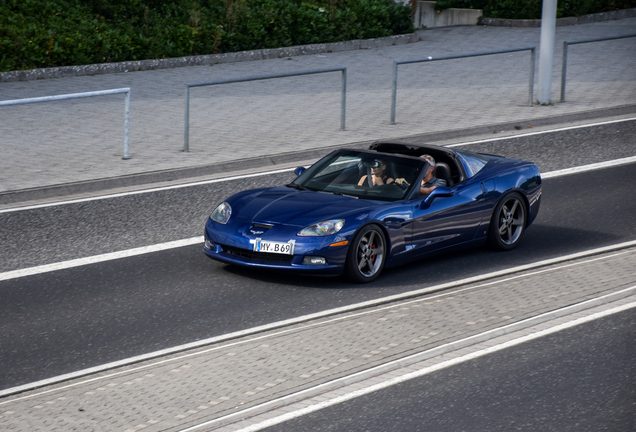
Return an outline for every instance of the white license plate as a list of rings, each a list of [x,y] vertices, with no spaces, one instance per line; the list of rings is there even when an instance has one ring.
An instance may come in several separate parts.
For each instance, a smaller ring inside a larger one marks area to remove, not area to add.
[[[294,247],[294,240],[286,243],[284,242],[264,241],[257,238],[254,243],[254,252],[262,252],[283,254],[287,254],[292,255]]]

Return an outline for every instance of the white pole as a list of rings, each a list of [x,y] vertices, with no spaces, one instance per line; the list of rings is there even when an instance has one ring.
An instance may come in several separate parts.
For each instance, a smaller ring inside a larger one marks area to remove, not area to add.
[[[542,105],[551,105],[551,94],[552,74],[555,40],[556,12],[557,0],[543,0],[541,27],[541,36],[540,45],[539,66],[538,89],[538,103]]]

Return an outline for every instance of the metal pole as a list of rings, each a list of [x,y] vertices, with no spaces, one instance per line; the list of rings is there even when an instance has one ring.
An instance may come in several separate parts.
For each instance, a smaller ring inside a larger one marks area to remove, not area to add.
[[[342,71],[342,85],[341,108],[341,130],[344,131],[345,129],[346,103],[346,82],[347,78],[346,69],[345,67]]]
[[[190,85],[186,84],[185,100],[184,123],[184,143],[183,152],[189,152],[189,91]]]
[[[561,79],[561,87],[560,102],[564,102],[565,100],[566,77],[567,69],[568,46],[568,41],[564,41],[563,44],[562,68]]]
[[[397,85],[397,81],[398,65],[397,61],[394,61],[393,66],[393,77],[392,96],[391,111],[391,115],[390,124],[395,125],[396,109],[396,105]]]
[[[529,106],[533,106],[534,81],[535,65],[535,49],[534,46],[531,50],[530,68],[529,89],[529,98],[528,102]]]
[[[542,16],[541,23],[540,57],[539,62],[538,93],[538,103],[542,105],[551,105],[551,95],[552,75],[555,37],[556,17],[556,12],[557,0],[543,0]]]
[[[125,109],[124,140],[124,144],[123,159],[126,160],[130,159],[129,152],[129,130],[130,120],[129,122],[130,116],[130,97],[131,93],[129,89],[125,95]]]

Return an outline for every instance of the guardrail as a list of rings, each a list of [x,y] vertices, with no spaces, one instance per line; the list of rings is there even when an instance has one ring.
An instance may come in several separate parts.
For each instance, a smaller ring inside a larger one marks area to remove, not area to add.
[[[390,123],[395,125],[396,110],[397,84],[398,66],[402,64],[407,64],[455,59],[474,57],[507,53],[525,51],[531,51],[531,57],[529,85],[529,95],[528,102],[529,106],[533,106],[533,89],[534,83],[535,55],[536,47],[524,47],[520,48],[494,51],[455,55],[440,57],[431,57],[420,59],[394,61],[392,92],[391,119]]]
[[[98,91],[50,96],[30,98],[12,100],[0,101],[0,106],[6,106],[33,103],[53,101],[72,99],[88,97],[126,93],[125,102],[124,140],[123,160],[127,160],[130,159],[129,152],[129,140],[130,96],[130,88],[122,88],[120,89],[104,90]]]
[[[346,95],[346,67],[340,67],[336,68],[322,69],[279,74],[232,79],[211,81],[207,82],[189,83],[186,84],[184,121],[185,121],[184,136],[184,143],[183,152],[189,152],[189,98],[190,88],[195,87],[217,85],[262,80],[290,77],[333,72],[342,71],[341,110],[341,130],[345,130]]]
[[[568,51],[568,46],[570,45],[604,41],[636,37],[636,34],[629,34],[629,35],[592,39],[573,41],[563,41],[563,58],[562,62],[561,85],[561,89],[560,102],[565,102],[566,82],[567,65]]]

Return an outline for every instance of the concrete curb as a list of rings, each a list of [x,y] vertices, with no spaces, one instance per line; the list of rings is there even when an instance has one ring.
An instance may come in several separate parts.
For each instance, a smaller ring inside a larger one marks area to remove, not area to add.
[[[560,18],[556,20],[556,27],[592,23],[636,17],[636,8],[593,14],[585,15],[578,17],[572,17]],[[541,27],[541,19],[529,20],[497,19],[492,18],[482,18],[477,25],[491,26],[512,27]]]
[[[0,82],[9,82],[34,80],[129,72],[201,65],[209,65],[289,57],[314,54],[377,48],[418,42],[420,38],[418,32],[407,34],[370,39],[320,44],[316,44],[269,49],[184,57],[163,59],[156,59],[87,65],[57,67],[5,72],[0,73]]]
[[[149,172],[115,177],[4,192],[0,192],[0,205],[16,204],[45,199],[67,197],[73,195],[98,192],[119,188],[141,186],[162,182],[184,182],[191,179],[257,168],[266,171],[281,165],[318,159],[336,149],[345,147],[359,149],[365,149],[377,139],[346,144],[321,147],[317,149],[277,154],[217,163],[208,165]],[[408,143],[426,142],[433,143],[437,141],[467,137],[485,134],[492,134],[493,130],[501,131],[512,130],[517,126],[549,126],[563,123],[607,117],[636,112],[636,104],[591,111],[578,112],[557,117],[547,117],[453,130],[406,136],[390,140]]]

